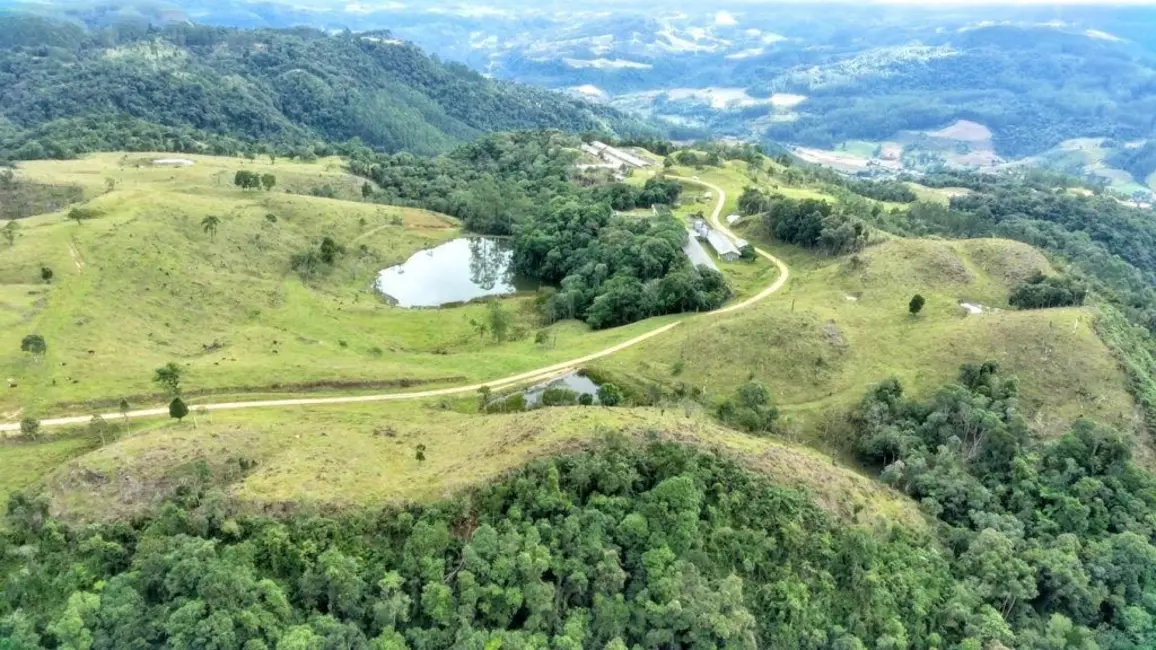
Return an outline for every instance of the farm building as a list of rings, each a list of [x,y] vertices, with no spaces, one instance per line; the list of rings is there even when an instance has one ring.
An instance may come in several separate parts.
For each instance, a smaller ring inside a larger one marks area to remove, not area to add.
[[[717,230],[709,229],[707,236],[707,242],[713,247],[720,258],[727,261],[737,261],[741,256],[741,252],[730,239]]]
[[[590,143],[581,145],[581,149],[586,153],[599,158],[607,163],[616,164],[638,169],[649,167],[651,163],[620,149],[608,145],[599,141],[594,141]]]
[[[710,227],[704,219],[696,218],[692,223],[692,231],[697,238],[708,242],[720,258],[726,261],[735,261],[741,257],[741,248],[734,243],[723,233]],[[745,241],[739,240],[743,245],[747,245]]]

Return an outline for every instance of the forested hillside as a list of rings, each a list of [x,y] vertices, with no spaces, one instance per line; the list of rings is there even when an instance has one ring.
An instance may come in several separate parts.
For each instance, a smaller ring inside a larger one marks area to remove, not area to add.
[[[931,649],[1114,650],[1150,647],[1156,636],[1152,590],[1156,585],[1153,476],[1134,467],[1117,433],[1084,421],[1050,445],[1033,442],[1016,407],[1016,381],[986,365],[965,367],[958,381],[926,403],[906,400],[897,382],[885,382],[866,396],[851,423],[857,450],[868,463],[886,464],[881,478],[919,500],[935,525],[922,532],[894,525],[872,531],[837,520],[798,492],[775,486],[729,459],[670,442],[642,446],[612,439],[589,451],[538,461],[497,483],[439,504],[323,517],[304,513],[278,520],[235,512],[209,479],[210,470],[155,515],[131,523],[72,526],[49,516],[47,502],[19,495],[12,500],[0,544],[0,642],[11,648],[413,648],[730,648]]]
[[[612,109],[596,107],[546,91],[487,79],[461,65],[432,60],[415,46],[392,39],[387,32],[330,34],[312,29],[246,31],[179,23],[159,28],[120,25],[89,33],[73,25],[20,15],[0,15],[0,159],[64,158],[92,150],[157,150],[227,154],[266,151],[303,155],[329,152],[325,144],[357,139],[373,149],[434,154],[489,131],[537,128],[614,132],[644,130],[643,126]]]

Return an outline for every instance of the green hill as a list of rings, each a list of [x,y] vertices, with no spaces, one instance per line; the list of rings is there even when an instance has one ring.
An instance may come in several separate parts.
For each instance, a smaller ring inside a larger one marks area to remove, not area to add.
[[[0,14],[0,159],[64,158],[87,151],[118,150],[223,153],[270,150],[301,155],[325,154],[328,144],[356,139],[373,149],[427,153],[441,151],[490,131],[553,128],[575,131],[617,132],[647,130],[643,125],[612,109],[598,107],[540,89],[487,79],[463,66],[433,60],[411,44],[395,40],[387,32],[331,34],[310,29],[248,31],[181,24],[150,30],[108,28],[88,33],[69,24],[18,14]]]

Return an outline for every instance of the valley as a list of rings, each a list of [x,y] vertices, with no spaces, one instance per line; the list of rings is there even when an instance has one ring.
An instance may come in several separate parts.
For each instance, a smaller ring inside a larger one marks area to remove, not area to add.
[[[1156,14],[1145,8],[1063,6],[762,5],[754,0],[707,8],[675,0],[644,9],[601,0],[577,8],[553,2],[333,4],[68,4],[0,0],[0,650],[218,649],[223,650],[609,650],[805,648],[820,650],[1132,650],[1156,647],[1156,233],[1148,187],[1156,173],[1151,120]]]

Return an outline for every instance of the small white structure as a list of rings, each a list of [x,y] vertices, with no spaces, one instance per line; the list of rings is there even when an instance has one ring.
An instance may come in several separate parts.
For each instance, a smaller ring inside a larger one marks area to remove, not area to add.
[[[192,166],[196,163],[191,160],[183,158],[166,158],[164,159],[157,159],[152,161],[153,166],[184,167]]]
[[[641,169],[651,166],[651,163],[620,149],[608,145],[599,141],[594,141],[587,144],[582,144],[580,148],[586,153],[599,158],[608,163],[617,163],[629,167]]]
[[[741,215],[737,214],[731,214],[726,217],[726,221],[728,225],[734,225],[739,223],[745,218]]]

